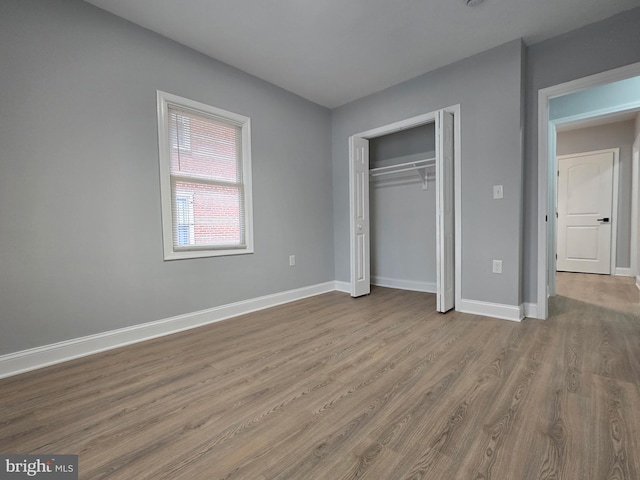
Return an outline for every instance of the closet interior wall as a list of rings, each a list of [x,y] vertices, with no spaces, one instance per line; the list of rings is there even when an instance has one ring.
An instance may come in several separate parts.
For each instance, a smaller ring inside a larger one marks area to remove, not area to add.
[[[372,284],[436,293],[436,200],[435,169],[433,165],[419,172],[429,175],[425,190],[423,180],[416,169],[380,176],[370,176],[371,280]],[[370,170],[435,157],[435,124],[431,123],[369,140]]]

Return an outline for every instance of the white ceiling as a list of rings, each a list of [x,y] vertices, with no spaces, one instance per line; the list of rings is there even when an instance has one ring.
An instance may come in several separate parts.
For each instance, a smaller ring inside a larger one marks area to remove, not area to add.
[[[488,0],[476,7],[467,7],[464,0],[86,0],[92,4],[324,106],[332,108],[464,58],[520,37],[529,45],[638,6],[638,0]]]

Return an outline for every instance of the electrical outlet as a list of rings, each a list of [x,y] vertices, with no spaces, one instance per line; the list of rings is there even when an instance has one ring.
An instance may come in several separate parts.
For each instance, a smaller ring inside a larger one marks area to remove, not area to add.
[[[290,255],[289,258],[289,266],[295,266],[295,255]]]
[[[497,186],[493,186],[493,199],[502,199],[503,197],[503,185],[495,185]]]
[[[492,272],[496,274],[502,274],[502,260],[493,260],[493,263]]]

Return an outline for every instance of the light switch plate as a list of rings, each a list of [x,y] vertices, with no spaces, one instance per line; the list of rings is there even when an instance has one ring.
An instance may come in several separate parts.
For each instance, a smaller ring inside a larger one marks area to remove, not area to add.
[[[495,185],[497,186],[493,186],[493,199],[502,199],[503,197],[503,185]]]

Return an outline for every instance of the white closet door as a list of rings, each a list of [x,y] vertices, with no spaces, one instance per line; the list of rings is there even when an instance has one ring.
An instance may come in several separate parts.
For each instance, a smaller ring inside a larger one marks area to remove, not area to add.
[[[437,290],[437,311],[444,312],[452,309],[455,303],[454,282],[454,205],[454,176],[453,114],[440,110],[436,118],[436,180],[437,184],[436,203],[436,220]]]
[[[370,232],[369,209],[369,142],[365,138],[355,137],[350,137],[350,218],[351,262],[351,296],[355,297],[370,294]]]

